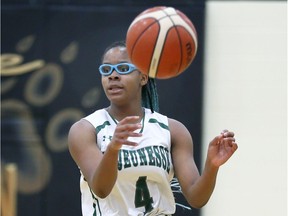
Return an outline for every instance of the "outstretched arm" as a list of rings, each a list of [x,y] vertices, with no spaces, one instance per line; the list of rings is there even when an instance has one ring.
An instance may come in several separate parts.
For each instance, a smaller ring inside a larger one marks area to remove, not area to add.
[[[234,137],[234,133],[226,130],[216,137],[210,142],[204,169],[201,176],[200,175],[195,163],[193,155],[193,143],[191,135],[185,126],[180,122],[170,119],[169,121],[169,125],[171,133],[172,149],[172,157],[175,170],[175,174],[181,186],[183,194],[190,205],[195,208],[201,208],[207,203],[211,196],[216,183],[216,179],[219,167],[227,161],[233,154],[237,148]]]

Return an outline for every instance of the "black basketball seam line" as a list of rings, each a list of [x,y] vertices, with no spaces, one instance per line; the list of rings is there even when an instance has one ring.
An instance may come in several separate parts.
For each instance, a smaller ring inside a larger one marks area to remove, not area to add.
[[[160,61],[161,62],[163,50],[163,47],[165,47],[167,36],[169,32],[172,28],[173,27],[175,26],[174,22],[172,22],[173,24],[173,26],[169,28],[165,35],[164,44],[163,43],[162,47],[159,60],[158,59],[158,63],[157,65],[155,77],[157,77],[159,65]],[[163,9],[160,10],[165,14],[167,15],[159,19],[157,19],[157,22],[160,23],[159,20],[161,20],[167,17],[172,21],[172,19],[171,19],[169,14],[167,14],[167,12]],[[161,31],[161,26],[159,23],[159,32]],[[154,46],[153,53],[155,52],[155,48]],[[158,35],[157,39],[158,41],[159,34]],[[182,56],[182,51],[181,54]],[[151,65],[151,60],[150,63]],[[156,43],[155,44],[156,46]],[[182,47],[181,48],[182,50]]]
[[[182,18],[179,14],[173,14],[169,15],[169,14],[165,13],[165,11],[163,12],[166,14],[167,14],[167,15],[171,21],[172,22],[174,27],[175,27],[178,37],[179,41],[180,41],[181,49],[181,63],[179,67],[177,75],[178,75],[180,70],[180,66],[183,64],[182,59],[182,40],[180,40],[179,32],[177,28],[178,26],[180,27],[184,27],[180,25],[175,25],[175,24],[171,18],[170,17],[177,15],[180,16],[181,19],[188,25],[190,25],[183,19]],[[187,32],[190,36],[193,41],[194,41],[194,39],[192,35],[187,31]]]
[[[172,28],[176,26],[172,19],[169,17],[177,15],[180,16],[177,14],[173,14],[171,15],[167,14],[165,10],[163,9],[160,10],[167,15],[161,18],[156,20],[159,23],[159,19],[160,20],[161,20],[167,17],[170,19],[173,24],[173,26],[169,28],[167,32],[166,33],[163,46],[162,47],[159,60],[158,59],[158,63],[157,65],[155,77],[157,77],[158,72],[159,64],[161,61],[163,51],[163,47],[165,47],[166,39],[169,32]],[[179,67],[178,68],[177,74],[176,75],[180,74],[179,73],[180,66],[182,65],[182,46],[180,46],[181,52],[181,63]],[[179,42],[180,40],[180,45],[182,45],[181,42],[178,31],[177,32],[177,27],[176,29],[178,37]],[[159,33],[161,30],[161,25],[159,24]],[[152,60],[151,62],[152,58],[150,61],[149,69],[151,65]],[[155,51],[155,47],[154,45],[153,54]],[[158,37],[157,38],[158,40]],[[156,46],[156,43],[155,44]]]
[[[178,69],[176,75],[179,75],[179,72],[181,67],[183,63],[182,60],[183,62],[183,57],[182,53],[183,51],[182,47],[182,43],[179,32],[177,28],[177,26],[178,26],[180,25],[175,25],[175,23],[171,17],[171,16],[175,16],[176,15],[180,16],[179,13],[178,15],[176,11],[176,14],[168,15],[170,14],[168,14],[164,11],[163,11],[167,16],[173,24],[173,28],[174,26],[178,37],[178,40],[180,44],[180,57],[181,55],[180,60],[181,58],[180,65],[179,64]],[[168,32],[167,33],[169,32],[171,28],[170,28]],[[181,16],[180,18],[182,19]],[[165,41],[166,43],[166,40]]]
[[[157,38],[156,42],[157,42],[159,35],[160,30],[161,32],[161,26],[159,23],[159,21],[167,17],[170,19],[173,24],[173,26],[168,29],[167,34],[171,29],[172,27],[176,27],[180,25],[175,25],[175,24],[171,18],[171,16],[175,16],[176,15],[181,16],[178,14],[172,14],[170,15],[166,13],[164,9],[161,9],[166,16],[159,18],[161,19],[157,19],[154,17],[145,17],[147,18],[151,18],[155,20],[143,30],[136,40],[131,50],[131,58],[133,58],[133,56],[134,48],[138,41],[146,30],[151,27],[151,26],[157,22],[159,27],[158,35]],[[182,64],[182,58],[183,60],[182,51],[182,41],[181,41],[179,36],[179,32],[177,28],[175,28],[177,33],[181,51],[180,55],[181,55],[181,62],[176,75],[178,75]],[[156,78],[158,73],[159,63],[161,59],[163,50],[162,48],[160,55],[160,58],[157,65],[155,77]],[[153,55],[151,55],[151,57],[149,61],[150,63],[148,69],[148,76],[149,74],[149,70],[151,66]],[[164,46],[166,42],[167,35],[166,33],[164,43],[162,47],[164,47]],[[154,44],[153,53],[155,52],[156,43]],[[130,60],[133,62],[133,59]],[[140,21],[139,19],[138,23]],[[137,23],[136,21],[135,25]],[[193,38],[191,35],[190,36]]]
[[[160,58],[159,58],[156,70],[155,77],[156,79],[158,72],[159,64],[161,60],[163,49],[164,46],[166,41],[167,33],[165,36],[164,43],[162,47],[161,51],[159,55],[160,55]],[[157,42],[159,37],[159,33],[161,32],[161,26],[159,20],[157,20],[158,26],[159,26],[159,30],[157,38],[155,45],[153,49],[153,54],[154,54]],[[151,58],[149,68],[151,67],[152,60]],[[166,17],[161,18],[160,20],[164,18]],[[152,56],[153,58],[153,55]]]
[[[177,28],[178,27],[174,25],[175,27],[175,28],[178,38],[180,45],[180,51],[181,55],[180,53],[181,58],[180,65],[179,63],[177,74],[178,75],[180,71],[180,69],[183,63],[183,53],[182,55],[183,51],[182,46],[182,41],[180,37],[180,34]]]
[[[131,50],[131,58],[133,58],[134,47],[135,47],[138,41],[142,36],[148,28],[149,28],[154,24],[157,22],[160,27],[159,22],[159,21],[154,18],[155,19],[154,22],[147,26],[141,33],[137,38],[133,45],[132,49]],[[153,55],[152,55],[149,61],[150,62],[148,70],[148,76],[149,74],[149,70],[150,68]],[[154,45],[153,52],[153,54],[155,49],[156,43]],[[131,59],[131,60],[133,64],[133,59]],[[139,19],[138,23],[140,21]],[[135,25],[137,23],[136,21]],[[158,34],[160,32],[159,30]],[[152,16],[151,18],[153,18]]]
[[[169,28],[167,32],[166,33],[163,46],[162,47],[159,60],[158,63],[156,71],[156,76],[154,77],[156,77],[158,73],[159,63],[161,62],[163,50],[164,50],[163,47],[165,47],[166,42],[167,40],[166,39],[168,34],[172,28]],[[180,70],[178,70],[177,75],[179,71]],[[182,51],[181,54],[182,56]],[[182,47],[181,48],[182,50]]]
[[[166,16],[159,18],[161,19],[155,19],[157,18],[150,16],[152,17],[147,17],[145,18],[150,18],[154,19],[154,22],[152,23],[143,30],[140,35],[139,34],[131,50],[131,59],[133,56],[134,48],[138,41],[146,30],[150,27],[157,22],[159,27],[159,31],[157,32],[159,33],[161,29],[161,27],[159,23],[159,20],[161,20],[167,17],[168,16],[170,16],[163,10],[165,9],[161,9],[161,11],[163,11]],[[153,56],[154,55],[152,55],[149,61],[150,62],[148,72],[148,76],[149,74],[149,69],[150,69]],[[158,68],[159,64],[157,66],[155,77],[156,78],[158,72]],[[156,45],[156,43],[154,44],[153,53],[154,53]],[[140,20],[135,23],[134,25],[138,22],[142,20],[141,18]],[[161,51],[161,55],[162,53],[163,48]],[[158,34],[157,39],[158,39],[159,34]],[[133,62],[133,59],[130,60]],[[179,14],[175,14],[173,15],[177,15]],[[157,42],[157,40],[155,41]],[[167,34],[166,35],[167,37]]]

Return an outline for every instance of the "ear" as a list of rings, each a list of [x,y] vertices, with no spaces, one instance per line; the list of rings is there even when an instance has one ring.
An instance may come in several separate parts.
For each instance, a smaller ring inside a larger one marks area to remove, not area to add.
[[[140,73],[141,79],[141,86],[143,86],[147,84],[148,80],[148,75],[144,74],[145,73]]]

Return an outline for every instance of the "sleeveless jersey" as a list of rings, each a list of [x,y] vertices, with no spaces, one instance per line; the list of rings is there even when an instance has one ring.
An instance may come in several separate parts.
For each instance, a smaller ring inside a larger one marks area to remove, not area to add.
[[[116,182],[111,192],[107,197],[103,199],[96,196],[89,187],[81,172],[80,184],[83,216],[140,216],[169,215],[175,213],[175,200],[171,189],[170,182],[174,176],[174,172],[171,157],[171,147],[170,134],[167,117],[156,112],[152,113],[151,110],[144,108],[144,116],[142,120],[142,128],[138,131],[142,133],[142,137],[129,137],[129,140],[137,142],[137,146],[131,146],[123,145],[118,154],[118,174]],[[104,109],[100,109],[84,118],[88,121],[95,127],[97,135],[97,145],[102,152],[105,152],[107,147],[111,140],[118,122]]]

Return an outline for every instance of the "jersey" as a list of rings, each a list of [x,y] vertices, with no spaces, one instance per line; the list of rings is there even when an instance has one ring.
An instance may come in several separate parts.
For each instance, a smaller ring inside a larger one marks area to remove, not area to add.
[[[167,117],[156,112],[152,113],[149,109],[144,108],[144,114],[142,120],[142,128],[138,131],[142,133],[142,137],[129,137],[130,140],[138,143],[138,146],[133,146],[123,145],[119,151],[118,158],[118,174],[116,182],[111,192],[107,197],[103,199],[94,194],[81,173],[80,183],[82,207],[83,216],[140,216],[169,215],[175,213],[175,200],[171,188],[170,183],[174,175],[174,171],[171,158],[171,139]],[[111,140],[118,122],[104,109],[100,109],[89,115],[84,118],[92,124],[95,128],[97,136],[97,144],[100,150],[104,153]]]

